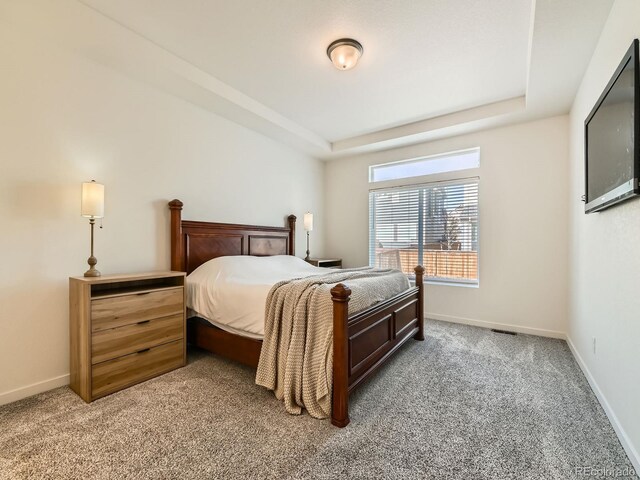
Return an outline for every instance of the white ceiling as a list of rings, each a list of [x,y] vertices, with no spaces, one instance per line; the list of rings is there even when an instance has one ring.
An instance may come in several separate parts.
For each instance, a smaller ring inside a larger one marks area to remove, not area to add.
[[[13,15],[31,23],[42,36],[60,41],[81,53],[246,126],[319,157],[328,158],[404,145],[499,125],[568,112],[612,4],[613,0],[152,0],[24,0],[13,4]],[[360,40],[365,52],[357,68],[346,72],[335,69],[325,54],[329,42],[344,36]]]
[[[244,0],[224,1],[182,0],[83,0],[87,4],[231,86],[331,142],[438,115],[518,96],[525,94],[531,0],[429,0],[358,1],[336,0],[308,1],[293,0],[277,1]],[[355,38],[364,45],[364,54],[356,69],[345,72],[333,68],[325,52],[330,41],[346,36]]]

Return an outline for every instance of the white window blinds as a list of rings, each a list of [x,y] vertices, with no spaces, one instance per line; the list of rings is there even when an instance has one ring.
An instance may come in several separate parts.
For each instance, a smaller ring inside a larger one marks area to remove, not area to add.
[[[478,178],[468,179],[375,190],[370,191],[370,264],[382,268],[397,268],[412,276],[415,265],[422,264],[426,270],[427,280],[478,284]]]

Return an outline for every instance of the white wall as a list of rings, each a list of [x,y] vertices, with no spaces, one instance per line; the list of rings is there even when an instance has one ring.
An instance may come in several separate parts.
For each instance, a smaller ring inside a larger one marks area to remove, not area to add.
[[[327,255],[342,257],[347,267],[368,264],[368,169],[370,165],[475,147],[481,147],[479,204],[480,214],[480,288],[433,285],[426,286],[426,312],[429,317],[482,325],[495,324],[508,325],[515,330],[561,337],[566,330],[568,285],[567,274],[568,213],[567,204],[568,166],[568,116],[561,116],[534,122],[496,129],[403,148],[332,161],[326,166],[325,177],[326,187],[325,208],[328,231],[325,241]]]
[[[589,66],[578,92],[570,116],[570,132],[571,186],[569,199],[571,224],[570,235],[570,309],[569,338],[574,349],[611,419],[636,468],[640,471],[640,412],[640,292],[640,200],[632,200],[600,213],[585,215],[580,198],[584,193],[584,121],[634,38],[640,37],[640,2],[636,0],[617,0],[613,7]],[[593,353],[592,340],[596,337],[596,354]]]
[[[27,30],[7,28],[0,19],[0,126],[0,256],[0,404],[66,382],[68,371],[68,276],[83,274],[89,252],[89,222],[80,216],[80,182],[95,179],[106,185],[106,213],[103,230],[96,229],[96,253],[102,273],[133,272],[169,268],[168,201],[177,197],[185,203],[184,218],[191,219],[284,226],[287,214],[296,213],[301,221],[296,244],[298,255],[304,257],[305,241],[301,226],[302,214],[309,209],[316,213],[317,231],[322,232],[323,165],[253,132],[133,80],[107,68],[41,42],[31,42]],[[314,237],[314,253],[322,253],[322,238]]]

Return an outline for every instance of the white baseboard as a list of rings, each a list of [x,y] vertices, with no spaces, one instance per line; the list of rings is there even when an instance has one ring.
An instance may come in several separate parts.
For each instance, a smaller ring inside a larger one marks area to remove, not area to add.
[[[68,385],[70,380],[70,375],[66,374],[54,378],[16,389],[4,393],[0,393],[0,405],[4,405],[19,400],[26,398],[30,396],[63,386]]]
[[[542,329],[530,327],[526,327],[509,324],[498,323],[466,318],[434,313],[425,313],[425,318],[428,318],[448,322],[468,325],[491,329],[493,328],[503,330],[527,334],[566,340],[568,336],[564,332]]]
[[[596,381],[578,351],[575,347],[570,337],[567,336],[567,343],[573,355],[590,385],[592,390],[595,394],[600,404],[603,408],[617,435],[619,440],[632,463],[635,470],[640,473],[640,456],[634,447],[625,431]]]

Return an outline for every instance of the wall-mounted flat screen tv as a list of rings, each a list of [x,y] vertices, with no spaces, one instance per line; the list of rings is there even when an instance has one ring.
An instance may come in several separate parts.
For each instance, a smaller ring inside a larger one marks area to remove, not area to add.
[[[602,210],[640,194],[639,182],[640,178],[640,95],[639,42],[635,39],[591,112],[585,121],[585,160],[586,200],[585,213],[590,213]]]

